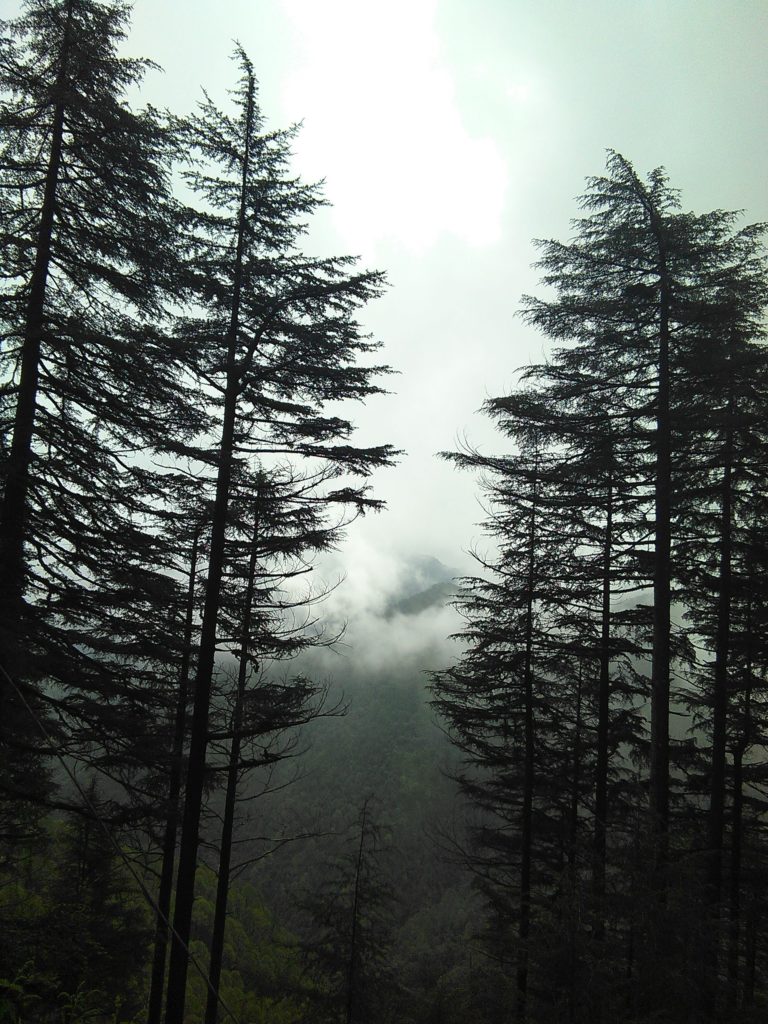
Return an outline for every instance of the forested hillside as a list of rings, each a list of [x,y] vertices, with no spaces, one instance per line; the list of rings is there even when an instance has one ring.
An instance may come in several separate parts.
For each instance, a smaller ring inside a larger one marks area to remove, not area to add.
[[[0,27],[0,1021],[173,1024],[368,1024],[758,1022],[768,1013],[766,735],[768,648],[768,358],[765,340],[768,276],[765,227],[729,211],[690,212],[662,167],[641,174],[624,155],[609,150],[604,174],[588,178],[566,240],[538,240],[540,292],[522,297],[518,324],[546,346],[539,362],[499,366],[483,406],[496,442],[443,452],[441,458],[477,484],[482,541],[455,536],[456,570],[408,543],[381,553],[355,587],[332,572],[339,549],[385,504],[374,488],[404,455],[386,437],[357,440],[355,415],[396,381],[365,321],[366,307],[386,293],[385,273],[323,249],[311,226],[326,203],[321,185],[305,182],[293,167],[299,130],[269,124],[249,54],[234,45],[229,92],[168,113],[144,101],[151,61],[124,56],[131,9],[113,0],[24,0],[20,15]]]

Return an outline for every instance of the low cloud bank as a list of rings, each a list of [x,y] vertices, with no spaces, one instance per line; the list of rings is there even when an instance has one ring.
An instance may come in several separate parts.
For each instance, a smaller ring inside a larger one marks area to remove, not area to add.
[[[453,579],[459,572],[427,554],[382,552],[363,541],[345,546],[343,553],[329,557],[318,572],[329,584],[339,580],[338,585],[316,609],[316,613],[328,636],[343,630],[343,639],[333,650],[313,650],[302,662],[312,663],[312,670],[343,677],[380,674],[391,677],[399,671],[423,682],[422,671],[441,668],[455,660],[459,647],[450,637],[461,628],[462,619],[450,603],[454,588]]]

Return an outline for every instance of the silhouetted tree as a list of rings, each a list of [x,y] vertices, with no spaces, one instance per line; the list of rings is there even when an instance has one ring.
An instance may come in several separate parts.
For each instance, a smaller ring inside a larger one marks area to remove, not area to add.
[[[288,595],[287,587],[307,574],[313,554],[328,547],[337,536],[337,527],[326,525],[324,503],[317,500],[317,487],[325,480],[323,471],[300,478],[283,467],[270,474],[258,472],[255,493],[234,491],[232,505],[246,542],[230,540],[227,592],[223,595],[222,622],[231,622],[238,635],[236,678],[233,691],[225,695],[232,711],[222,733],[213,728],[208,739],[223,751],[225,790],[219,841],[218,877],[211,942],[206,1024],[215,1024],[217,1018],[237,799],[249,771],[268,766],[296,753],[296,731],[324,712],[325,688],[300,675],[279,680],[274,677],[283,660],[291,658],[308,647],[334,641],[315,631],[307,614],[312,601],[322,596],[303,593]]]
[[[555,681],[563,673],[564,647],[552,642],[564,594],[558,574],[562,549],[571,542],[558,531],[559,500],[552,474],[552,454],[536,430],[519,432],[506,420],[518,443],[518,453],[505,458],[480,456],[476,451],[449,456],[462,467],[485,470],[484,489],[489,502],[488,532],[499,541],[498,556],[480,561],[490,578],[464,579],[457,605],[468,621],[461,637],[468,649],[456,666],[436,675],[433,687],[436,708],[449,724],[451,738],[464,753],[465,769],[458,778],[463,791],[487,814],[474,833],[471,861],[494,910],[496,936],[517,931],[514,943],[494,954],[516,965],[516,1018],[525,1021],[528,1011],[532,913],[537,893],[552,886],[561,830],[551,822],[562,818],[562,792],[552,788],[550,771],[558,760],[553,747],[569,729]]]
[[[180,350],[158,329],[163,297],[174,277],[173,222],[169,183],[170,139],[153,110],[135,113],[125,96],[142,78],[148,64],[118,56],[127,17],[126,6],[92,0],[29,0],[19,18],[4,25],[0,70],[2,138],[0,153],[2,381],[2,512],[0,518],[0,658],[8,677],[0,681],[4,788],[15,777],[12,761],[40,745],[32,715],[45,718],[56,693],[68,695],[56,705],[65,727],[49,716],[48,729],[84,728],[80,749],[100,733],[115,736],[131,726],[119,722],[118,708],[129,711],[132,673],[143,675],[142,662],[160,658],[171,637],[165,605],[177,599],[173,575],[164,571],[170,559],[152,525],[165,484],[135,453],[166,450],[169,442],[201,423],[180,379]],[[144,724],[155,710],[150,685]]]
[[[371,350],[354,317],[358,307],[381,292],[381,274],[351,274],[351,260],[305,258],[296,250],[306,219],[321,202],[317,190],[286,176],[291,132],[263,133],[252,69],[242,50],[236,53],[242,76],[235,94],[236,116],[223,115],[207,98],[186,130],[186,137],[205,164],[188,173],[188,181],[204,208],[189,212],[186,246],[193,275],[197,276],[202,315],[186,317],[180,333],[199,350],[198,371],[216,400],[219,435],[215,455],[216,475],[210,546],[196,678],[173,929],[181,940],[172,944],[167,997],[166,1024],[179,1024],[183,1018],[187,959],[204,781],[211,688],[218,635],[232,486],[236,473],[240,487],[251,463],[277,454],[319,459],[333,476],[366,476],[374,466],[388,464],[393,454],[390,448],[358,449],[339,442],[352,432],[349,420],[324,414],[325,403],[363,398],[379,390],[371,381],[377,369],[354,364],[358,356]],[[359,509],[378,507],[362,487],[348,485],[330,490],[325,500]]]
[[[392,928],[395,903],[394,893],[385,876],[382,864],[383,844],[380,830],[373,817],[370,799],[365,799],[358,823],[350,832],[350,854],[333,865],[318,891],[306,897],[306,906],[314,920],[315,937],[306,946],[306,953],[319,990],[315,995],[311,1019],[336,1024],[385,1024],[396,1019],[397,984],[391,965]]]
[[[593,815],[591,939],[571,942],[570,976],[575,954],[603,963],[594,994],[578,1009],[572,988],[566,1004],[569,1020],[619,1011],[621,992],[606,1003],[614,947],[626,943],[630,979],[673,968],[672,947],[705,950],[707,924],[694,921],[695,883],[689,861],[677,869],[677,891],[668,898],[670,793],[680,795],[676,850],[695,844],[695,806],[683,789],[695,752],[693,740],[676,742],[677,773],[670,775],[670,664],[695,663],[694,645],[671,622],[672,593],[690,604],[691,618],[710,636],[715,658],[715,717],[709,784],[710,894],[719,890],[722,863],[726,728],[724,686],[728,637],[726,597],[733,585],[735,409],[752,406],[743,426],[761,419],[762,357],[756,346],[765,299],[765,269],[759,227],[736,232],[731,214],[685,215],[660,169],[643,182],[624,158],[611,153],[606,177],[590,179],[571,243],[541,242],[543,279],[555,296],[524,299],[524,318],[560,344],[546,364],[525,370],[522,388],[485,404],[513,445],[513,454],[498,459],[471,452],[451,457],[465,468],[484,471],[490,533],[498,539],[498,555],[483,560],[491,579],[468,581],[468,594],[458,603],[469,620],[461,637],[468,649],[456,667],[436,677],[436,702],[469,766],[460,779],[465,792],[492,817],[519,800],[520,817],[478,833],[488,855],[471,857],[476,871],[483,867],[496,894],[513,887],[492,872],[512,860],[501,851],[519,844],[518,1017],[530,1011],[527,848],[533,835],[537,876],[534,902],[552,889],[551,822],[569,820],[569,891],[578,892],[577,858],[580,808]],[[629,854],[639,866],[646,850],[631,813],[644,781],[629,766],[646,761],[641,708],[646,696],[641,660],[647,653],[652,663],[650,773],[654,873],[633,885],[654,894],[647,911],[621,903],[608,849],[617,867]],[[697,996],[701,973],[689,965],[678,1003],[711,1014],[716,1002]],[[740,469],[753,492],[763,473],[762,446],[742,442]],[[511,649],[522,659],[519,689],[505,689]],[[750,386],[735,387],[736,350],[744,354]],[[533,658],[538,705],[529,703],[526,666]],[[595,742],[595,761],[584,762],[584,730]],[[516,708],[522,724],[512,739],[507,716]],[[631,1005],[652,1011],[651,989]],[[558,765],[560,786],[540,785]],[[535,638],[518,627],[532,617],[537,622]],[[611,916],[615,942],[604,942],[606,917]],[[717,963],[705,990],[714,992]],[[582,799],[584,776],[593,799]]]

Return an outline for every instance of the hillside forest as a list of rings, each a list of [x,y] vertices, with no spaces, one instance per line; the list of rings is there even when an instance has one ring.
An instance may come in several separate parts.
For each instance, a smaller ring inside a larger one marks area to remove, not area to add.
[[[470,576],[423,554],[398,564],[395,582],[379,602],[343,617],[321,567],[361,516],[383,512],[371,479],[403,455],[383,435],[374,446],[355,441],[354,406],[394,385],[378,343],[363,328],[365,306],[383,293],[386,276],[345,255],[317,254],[307,235],[324,193],[291,170],[296,128],[272,128],[263,117],[251,59],[236,45],[225,108],[208,96],[184,114],[140,104],[148,61],[121,56],[131,9],[117,0],[26,0],[18,17],[0,24],[0,1021],[69,1024],[641,1024],[763,1021],[768,1011],[767,697],[768,645],[768,358],[764,341],[768,280],[764,227],[729,211],[690,212],[662,168],[641,172],[611,149],[603,173],[588,179],[565,241],[537,241],[540,294],[521,297],[521,320],[545,345],[541,362],[518,369],[512,389],[484,401],[497,441],[491,453],[465,444],[439,456],[475,478],[484,521]]]

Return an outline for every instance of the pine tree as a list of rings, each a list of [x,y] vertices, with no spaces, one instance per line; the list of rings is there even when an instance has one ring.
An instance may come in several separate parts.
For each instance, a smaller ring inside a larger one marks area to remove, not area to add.
[[[670,214],[678,204],[661,171],[653,171],[646,186],[638,177],[629,163],[617,154],[609,154],[607,177],[590,179],[588,190],[580,202],[591,214],[576,223],[577,238],[568,245],[552,242],[542,243],[544,283],[554,286],[560,295],[552,302],[527,299],[526,317],[553,338],[574,340],[587,361],[600,345],[599,357],[608,375],[599,379],[599,388],[610,391],[613,401],[621,399],[620,416],[633,419],[638,437],[643,432],[652,453],[643,480],[649,505],[653,507],[653,622],[650,798],[660,864],[666,859],[669,809],[669,715],[671,567],[670,529],[671,457],[669,390],[670,364],[669,340],[672,309]]]
[[[218,876],[210,952],[209,985],[205,1016],[206,1024],[216,1024],[222,967],[237,804],[248,773],[272,765],[296,752],[296,731],[324,712],[325,688],[302,676],[275,678],[281,665],[307,647],[334,642],[316,630],[307,616],[312,602],[322,598],[323,594],[289,593],[286,588],[307,575],[314,554],[327,548],[337,538],[339,523],[327,524],[325,504],[317,495],[325,475],[322,471],[301,478],[279,467],[273,474],[257,473],[255,494],[235,487],[232,499],[227,584],[222,604],[222,629],[230,622],[237,641],[236,681],[226,700],[228,721],[222,734],[213,729],[208,736],[212,745],[223,748],[225,788],[219,846]]]
[[[384,845],[381,826],[377,825],[369,797],[363,803],[357,824],[350,829],[349,855],[330,866],[319,889],[306,897],[305,908],[312,917],[314,936],[305,946],[305,954],[317,987],[313,998],[312,1019],[329,1024],[385,1024],[396,1019],[394,1015],[398,986],[391,964],[395,894],[386,876]]]
[[[758,227],[734,233],[735,214],[684,214],[661,169],[642,181],[624,158],[610,153],[606,177],[590,179],[571,242],[541,241],[543,281],[555,294],[546,300],[524,297],[524,318],[559,344],[547,364],[525,370],[522,388],[486,403],[515,450],[509,457],[453,456],[460,465],[486,472],[490,532],[499,539],[499,554],[484,563],[492,579],[472,581],[461,604],[469,622],[462,636],[469,649],[457,667],[437,677],[437,702],[468,762],[460,783],[472,800],[504,823],[478,833],[487,855],[473,857],[498,894],[516,885],[495,872],[505,867],[504,845],[520,844],[521,856],[518,944],[518,1016],[543,1011],[524,975],[546,947],[527,947],[525,850],[530,841],[527,813],[504,819],[502,809],[517,803],[526,811],[529,778],[519,763],[529,748],[524,728],[510,743],[518,771],[509,774],[508,713],[525,705],[525,688],[505,689],[510,649],[520,658],[529,645],[517,627],[525,594],[535,592],[537,689],[534,779],[548,778],[554,764],[561,777],[553,792],[534,786],[534,841],[539,874],[534,902],[552,888],[552,822],[569,821],[569,885],[577,889],[579,806],[592,815],[592,936],[586,944],[572,935],[569,974],[573,977],[574,954],[598,961],[597,989],[580,1011],[572,985],[566,1001],[569,1019],[619,1012],[625,1002],[654,1011],[653,985],[637,986],[663,969],[676,977],[674,946],[700,951],[709,980],[702,989],[700,967],[685,966],[685,983],[677,986],[678,1005],[708,1015],[715,1006],[717,967],[706,955],[705,925],[695,919],[693,861],[677,868],[676,891],[669,890],[669,858],[695,844],[696,808],[682,788],[696,753],[693,739],[674,743],[677,772],[670,773],[669,716],[687,697],[682,681],[671,693],[671,666],[696,665],[696,629],[701,628],[714,654],[715,695],[702,701],[708,731],[715,704],[709,787],[709,892],[719,906],[724,832],[728,637],[738,532],[733,474],[743,474],[743,496],[761,494],[764,458],[753,427],[762,417],[762,356],[756,345],[765,298],[765,269]],[[653,870],[643,878],[637,871],[647,852],[633,806],[640,794],[648,750]],[[622,894],[618,865],[631,858],[634,890],[648,893],[647,908]],[[671,623],[672,596],[687,602],[693,625],[687,634]],[[627,985],[617,987],[609,960],[625,947]],[[651,750],[644,740],[641,708],[650,696]],[[536,503],[531,495],[530,454],[539,454]],[[583,758],[585,733],[597,745],[594,763]],[[732,740],[735,776],[744,722]],[[646,655],[653,668],[649,695],[641,669]],[[734,823],[741,814],[742,787],[732,798]],[[677,831],[670,833],[671,798],[677,811]],[[536,526],[523,544],[523,525]],[[531,515],[532,503],[540,506],[540,521]]]
[[[706,987],[711,1001],[717,1001],[718,958],[725,907],[728,782],[728,747],[732,750],[734,780],[742,774],[743,755],[750,730],[740,725],[739,694],[746,640],[752,661],[758,648],[759,616],[753,615],[754,585],[761,561],[751,528],[756,509],[765,505],[766,474],[764,423],[768,401],[765,351],[758,341],[761,337],[760,308],[765,299],[765,264],[756,245],[758,235],[750,229],[731,238],[731,267],[717,278],[716,289],[730,292],[730,304],[719,294],[712,295],[712,327],[708,350],[690,372],[688,416],[698,415],[698,423],[686,462],[686,547],[685,602],[692,632],[703,652],[694,671],[694,691],[691,700],[696,721],[711,742],[702,752],[701,775],[690,780],[708,801],[705,830],[706,886],[711,949]],[[733,797],[734,815],[740,816],[742,782],[737,782]],[[757,711],[751,700],[752,682],[746,704]],[[734,842],[738,848],[739,825]]]
[[[167,997],[167,1024],[182,1021],[193,896],[205,772],[208,725],[215,657],[220,634],[222,594],[233,483],[258,472],[264,459],[294,456],[321,461],[332,479],[367,475],[375,466],[386,465],[394,454],[389,447],[358,449],[345,443],[352,429],[348,420],[324,413],[325,403],[363,398],[379,390],[371,381],[377,368],[356,365],[355,359],[372,349],[355,320],[355,310],[382,290],[381,274],[352,272],[351,260],[302,257],[297,247],[305,221],[321,201],[316,189],[287,177],[291,132],[264,133],[252,68],[243,51],[236,52],[242,78],[234,95],[236,114],[225,116],[207,98],[186,129],[189,146],[198,152],[202,165],[190,171],[187,178],[202,207],[188,212],[187,250],[203,313],[186,317],[180,333],[198,352],[197,371],[216,400],[219,435],[215,453],[216,477],[209,554],[191,732],[173,928],[181,940],[172,945]],[[363,486],[343,482],[324,493],[329,509],[338,504],[361,510],[378,507]]]
[[[544,282],[558,291],[554,301],[526,299],[526,318],[549,336],[573,344],[570,360],[592,374],[595,386],[634,431],[638,499],[645,493],[652,529],[654,613],[651,769],[651,797],[662,859],[668,831],[669,779],[669,664],[672,636],[669,615],[672,590],[673,540],[678,547],[684,541],[680,503],[672,504],[672,483],[678,490],[691,431],[685,408],[693,398],[685,369],[704,359],[712,338],[721,346],[734,315],[733,303],[725,300],[723,289],[739,287],[737,249],[743,256],[755,232],[750,229],[741,244],[732,235],[733,215],[720,213],[700,215],[679,213],[679,201],[659,169],[642,182],[626,159],[610,153],[607,177],[590,179],[582,204],[590,214],[575,223],[576,235],[572,243],[542,242]],[[642,451],[650,452],[643,464]]]
[[[144,455],[167,448],[187,430],[199,429],[201,419],[180,382],[181,352],[160,329],[163,295],[174,279],[173,221],[169,185],[170,138],[153,111],[133,112],[125,94],[141,80],[149,65],[117,56],[127,22],[127,6],[93,0],[29,0],[20,18],[5,25],[0,69],[2,138],[0,153],[2,376],[2,513],[0,517],[1,636],[3,749],[7,755],[3,786],[14,778],[13,759],[41,745],[31,714],[43,718],[55,692],[66,695],[57,708],[72,728],[96,735],[130,727],[115,718],[122,693],[124,711],[137,691],[129,678],[161,653],[171,637],[167,604],[177,601],[170,554],[158,538],[154,520],[167,491],[161,476],[149,469]],[[144,722],[153,715],[155,694],[150,687]]]
[[[516,966],[515,1019],[526,1020],[529,1010],[533,920],[541,894],[557,886],[559,851],[564,849],[560,823],[572,798],[550,784],[553,777],[562,778],[579,719],[565,703],[559,690],[573,665],[570,637],[558,636],[558,625],[567,598],[558,575],[572,539],[559,530],[563,506],[554,472],[554,453],[537,428],[518,430],[519,421],[490,402],[488,407],[518,444],[516,453],[506,457],[485,457],[473,452],[449,456],[462,467],[485,471],[485,491],[489,506],[488,532],[499,542],[498,556],[481,562],[489,577],[462,580],[463,592],[457,603],[468,622],[461,636],[468,648],[458,665],[435,676],[435,708],[448,723],[453,740],[464,754],[465,768],[458,780],[463,790],[485,813],[472,839],[471,863],[493,910],[494,934],[510,936],[493,954]],[[581,763],[570,767],[572,778],[584,767]]]
[[[167,797],[162,828],[160,877],[158,886],[155,929],[150,987],[148,999],[147,1024],[158,1024],[161,1014],[167,955],[168,936],[168,924],[170,920],[180,803],[183,784],[185,739],[186,741],[190,682],[194,645],[197,573],[201,536],[204,531],[204,523],[201,519],[193,525],[191,533],[186,606],[184,611],[183,634],[178,673],[178,690],[176,696],[167,776]]]

